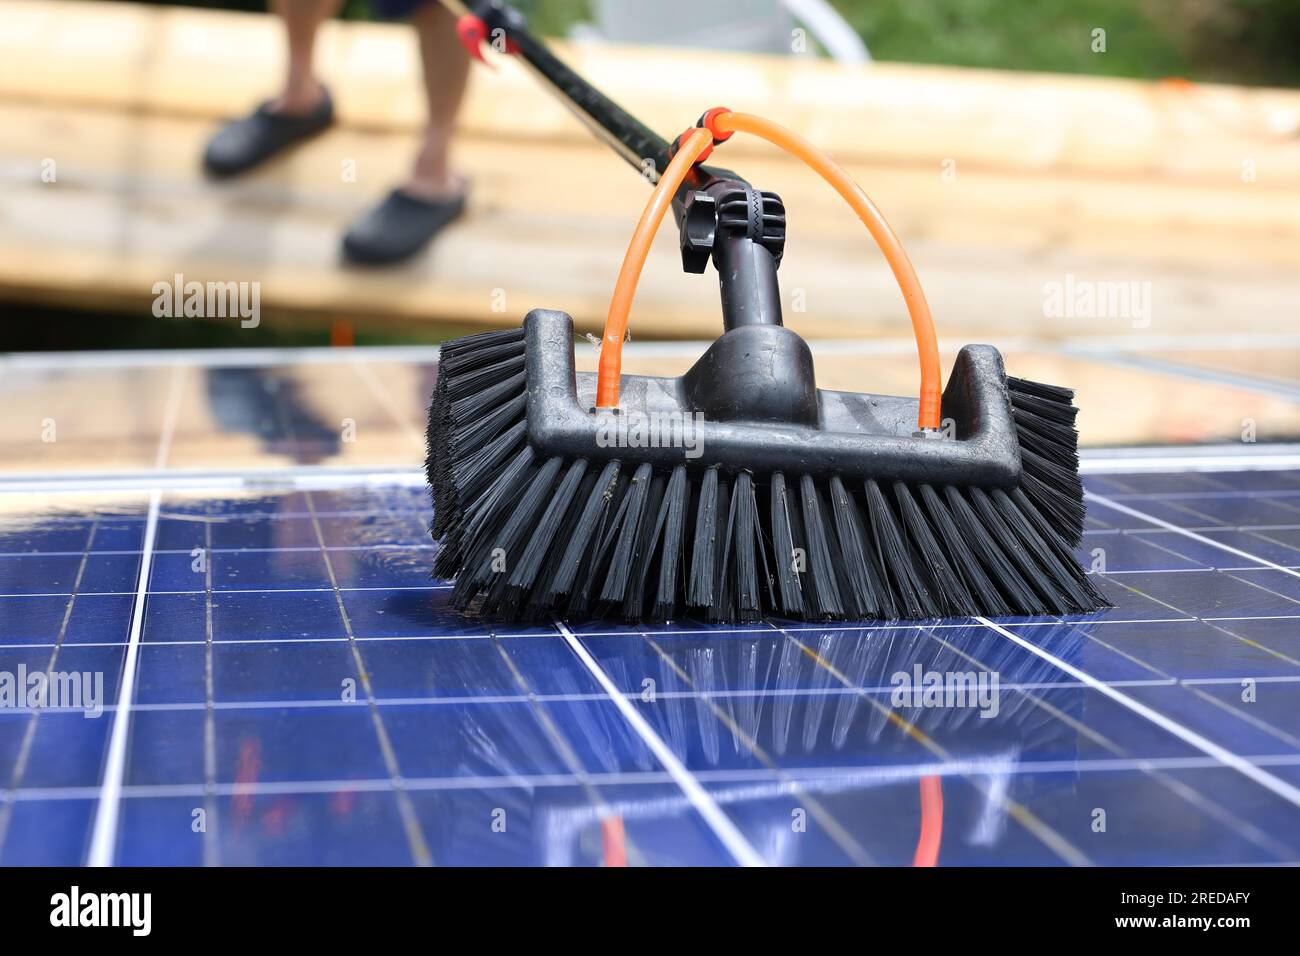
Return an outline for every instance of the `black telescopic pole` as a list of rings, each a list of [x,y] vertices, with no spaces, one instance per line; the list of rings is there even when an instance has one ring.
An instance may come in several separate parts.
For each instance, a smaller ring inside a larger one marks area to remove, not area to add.
[[[472,16],[480,19],[486,31],[484,40],[498,49],[516,54],[598,138],[602,139],[643,176],[652,169],[657,177],[665,170],[670,160],[670,143],[638,120],[559,59],[546,44],[529,31],[523,14],[500,0],[482,0],[466,3],[461,0],[441,0],[442,4],[459,17]],[[683,190],[698,191],[720,178],[739,180],[738,176],[730,171],[702,166],[696,168],[683,184]]]
[[[731,329],[744,325],[782,325],[780,297],[776,274],[785,242],[785,212],[777,195],[756,190],[730,170],[700,165],[691,168],[672,200],[681,242],[683,269],[702,273],[711,259],[717,267],[726,328]],[[459,18],[458,33],[473,55],[482,55],[478,45],[487,42],[500,52],[516,54],[598,138],[602,139],[650,182],[663,173],[671,160],[671,143],[656,134],[555,56],[546,44],[531,34],[521,13],[500,0],[441,0]]]

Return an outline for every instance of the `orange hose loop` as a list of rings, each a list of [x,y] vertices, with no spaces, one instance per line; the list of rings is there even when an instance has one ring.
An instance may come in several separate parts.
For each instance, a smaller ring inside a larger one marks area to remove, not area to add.
[[[920,379],[918,426],[924,429],[939,429],[941,424],[941,374],[936,334],[928,304],[916,273],[897,236],[874,203],[849,175],[825,153],[794,132],[761,117],[743,113],[722,112],[712,115],[712,126],[723,134],[739,131],[747,132],[769,141],[801,159],[823,177],[852,207],[873,237],[884,254],[901,289],[912,323],[918,351]]]
[[[682,134],[674,144],[672,159],[651,196],[634,233],[621,267],[607,316],[599,364],[596,407],[607,408],[618,406],[622,343],[625,336],[631,304],[650,244],[672,199],[692,165],[711,152],[713,146],[729,139],[737,131],[749,132],[786,150],[818,172],[852,207],[882,251],[898,283],[911,319],[917,346],[920,369],[918,428],[934,430],[941,428],[941,375],[937,339],[929,307],[916,272],[893,229],[866,193],[828,155],[792,131],[763,118],[716,107],[701,116],[697,128]]]
[[[607,316],[598,367],[596,407],[613,408],[618,406],[621,371],[621,354],[631,305],[645,260],[656,232],[680,185],[705,149],[712,147],[712,135],[704,129],[694,129],[683,141],[657,183],[636,227],[621,267]]]

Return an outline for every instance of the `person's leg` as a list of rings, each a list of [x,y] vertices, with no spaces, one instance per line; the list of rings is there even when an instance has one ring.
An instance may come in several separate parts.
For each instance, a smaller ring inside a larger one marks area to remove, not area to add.
[[[454,19],[439,3],[425,0],[375,0],[381,10],[409,15],[419,38],[428,110],[427,126],[409,178],[374,208],[353,223],[343,238],[344,257],[354,262],[374,265],[400,262],[418,253],[430,240],[464,213],[466,184],[450,167],[449,154],[456,114],[464,94],[470,62],[456,35]]]
[[[324,95],[324,88],[314,75],[313,56],[316,36],[320,25],[337,13],[343,0],[271,0],[271,7],[284,23],[287,45],[287,68],[283,91],[268,104],[270,111],[287,115],[300,115],[309,113],[319,105]]]
[[[419,39],[428,112],[427,126],[410,178],[402,187],[403,191],[418,198],[436,200],[459,194],[464,188],[463,181],[450,169],[449,154],[455,119],[465,92],[470,62],[456,35],[454,17],[438,2],[428,2],[417,8],[411,18]]]
[[[226,177],[245,172],[328,128],[334,120],[333,104],[326,89],[315,77],[313,70],[313,48],[318,27],[338,10],[343,0],[271,0],[272,9],[284,22],[287,42],[287,70],[283,89],[278,96],[259,105],[256,110],[225,125],[214,135],[205,148],[203,162],[210,175]]]

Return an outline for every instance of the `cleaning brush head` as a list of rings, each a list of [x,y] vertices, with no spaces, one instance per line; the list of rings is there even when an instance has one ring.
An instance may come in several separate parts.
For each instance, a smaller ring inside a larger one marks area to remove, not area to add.
[[[796,333],[776,324],[731,327],[681,378],[623,376],[620,409],[595,409],[596,376],[574,372],[572,321],[566,314],[535,309],[520,329],[474,335],[444,344],[429,413],[427,472],[434,500],[435,577],[455,579],[451,604],[466,613],[506,622],[558,617],[662,621],[688,616],[719,622],[749,622],[770,615],[815,621],[1087,612],[1108,605],[1074,560],[1085,517],[1070,390],[1005,376],[1000,355],[990,346],[967,346],[960,354],[942,397],[943,432],[917,432],[917,399],[816,389],[810,351]]]

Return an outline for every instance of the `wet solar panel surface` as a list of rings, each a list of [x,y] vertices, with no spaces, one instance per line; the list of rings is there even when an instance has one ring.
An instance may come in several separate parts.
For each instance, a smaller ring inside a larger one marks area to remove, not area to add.
[[[940,837],[939,864],[1240,864],[1300,862],[1300,470],[1144,471],[1088,475],[1089,520],[1081,555],[1116,608],[1084,618],[955,620],[828,627],[772,620],[750,627],[572,625],[491,630],[448,609],[446,582],[430,581],[429,498],[413,470],[313,473],[291,456],[279,480],[170,469],[160,449],[158,479],[100,476],[41,488],[39,479],[0,490],[0,678],[44,671],[90,676],[83,708],[0,706],[0,864],[250,864],[911,864],[923,832]],[[969,677],[962,702],[899,695],[899,685],[931,675]],[[374,414],[385,448],[410,460],[419,428]],[[258,438],[261,447],[293,445],[301,426],[289,415]],[[172,448],[198,448],[181,400],[172,418]],[[307,441],[336,441],[331,419]]]

